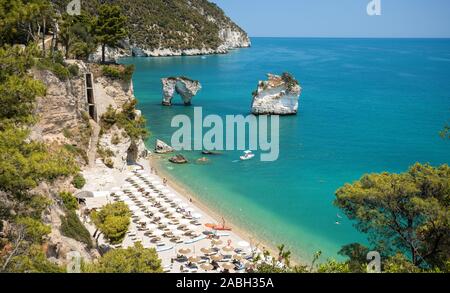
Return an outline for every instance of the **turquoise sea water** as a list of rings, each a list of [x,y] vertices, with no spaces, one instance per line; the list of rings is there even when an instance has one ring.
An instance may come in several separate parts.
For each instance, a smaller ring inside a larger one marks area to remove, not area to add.
[[[252,98],[251,93],[267,72],[278,73],[289,71],[300,81],[303,88],[298,115],[280,118],[280,158],[274,162],[261,162],[257,160],[235,163],[241,152],[227,152],[213,158],[209,165],[192,164],[180,166],[163,163],[168,172],[195,192],[200,198],[230,221],[274,245],[284,243],[300,258],[309,259],[315,251],[322,250],[325,257],[337,257],[337,252],[342,245],[365,240],[365,236],[356,231],[351,222],[337,217],[338,210],[332,205],[335,190],[347,182],[352,182],[368,172],[401,172],[416,162],[428,162],[435,165],[450,162],[450,142],[441,140],[438,133],[450,119],[450,40],[370,39],[293,39],[253,38],[253,48],[237,50],[221,56],[157,58],[126,58],[121,62],[136,64],[134,79],[135,92],[153,135],[148,142],[149,147],[154,147],[155,137],[169,142],[174,129],[170,127],[171,118],[177,114],[193,115],[193,108],[176,105],[170,108],[161,106],[161,77],[184,75],[201,81],[204,89],[193,99],[193,106],[202,106],[204,114],[248,114]],[[193,162],[202,156],[199,152],[185,152],[186,156]],[[338,219],[342,225],[335,225]]]

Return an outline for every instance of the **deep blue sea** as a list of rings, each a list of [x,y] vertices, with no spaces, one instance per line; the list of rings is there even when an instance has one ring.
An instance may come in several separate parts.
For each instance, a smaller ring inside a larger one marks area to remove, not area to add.
[[[340,186],[358,179],[365,173],[388,171],[400,173],[416,162],[437,165],[450,162],[450,142],[442,140],[438,133],[450,119],[450,40],[427,39],[323,39],[254,38],[252,48],[236,50],[227,55],[199,57],[139,58],[122,59],[123,63],[136,65],[134,80],[135,94],[139,101],[139,107],[148,120],[148,126],[152,133],[147,145],[153,149],[155,139],[159,138],[170,142],[174,129],[169,126],[175,114],[193,115],[193,108],[178,104],[171,107],[161,107],[162,90],[160,78],[170,76],[184,75],[200,81],[204,87],[193,100],[193,106],[202,106],[204,114],[233,115],[249,113],[253,92],[259,80],[265,79],[267,73],[291,72],[300,82],[303,88],[298,115],[280,118],[280,156],[276,162],[261,162],[257,160],[235,163],[242,151],[228,152],[210,158],[211,162],[205,165],[194,163],[202,155],[197,151],[184,153],[193,163],[176,167],[167,162],[161,163],[167,171],[197,194],[199,198],[226,218],[229,223],[237,225],[273,245],[284,243],[298,258],[309,259],[314,252],[321,250],[326,257],[338,258],[337,252],[343,244],[366,241],[365,235],[358,232],[349,220],[338,218],[339,210],[333,206],[334,193]]]

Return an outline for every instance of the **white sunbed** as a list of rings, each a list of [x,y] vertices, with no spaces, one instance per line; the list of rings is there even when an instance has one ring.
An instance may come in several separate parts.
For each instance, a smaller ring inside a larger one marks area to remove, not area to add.
[[[193,239],[188,240],[183,243],[187,244],[192,244],[200,241],[206,239],[206,236],[204,235],[202,235],[198,237]]]
[[[175,247],[171,246],[164,246],[166,247],[161,247],[156,249],[156,251],[159,252],[157,253],[171,250]]]

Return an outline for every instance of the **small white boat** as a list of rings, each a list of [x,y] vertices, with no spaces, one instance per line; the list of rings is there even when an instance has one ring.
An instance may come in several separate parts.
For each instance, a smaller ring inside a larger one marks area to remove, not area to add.
[[[243,156],[240,156],[240,159],[243,161],[253,159],[255,156],[256,155],[251,152],[253,151],[245,151]]]

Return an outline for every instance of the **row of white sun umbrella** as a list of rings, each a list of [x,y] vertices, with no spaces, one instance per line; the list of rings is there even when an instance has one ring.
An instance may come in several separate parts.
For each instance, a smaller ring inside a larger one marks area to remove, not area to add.
[[[153,186],[165,195],[164,196],[176,204],[179,208],[184,209],[185,212],[190,212],[195,220],[203,216],[199,213],[194,213],[195,210],[187,204],[183,202],[183,200],[179,198],[173,193],[168,189],[161,184],[157,184]],[[143,188],[145,192],[149,193],[152,197],[164,207],[171,209],[171,204],[166,202],[158,196],[160,195],[151,189],[144,186],[145,182],[143,181],[137,183],[140,188]],[[135,188],[135,192],[133,193],[138,199],[142,199],[143,197],[140,192],[137,191],[137,188]],[[153,184],[158,180],[154,180],[149,182]],[[136,182],[137,180],[132,178],[132,180]]]
[[[180,218],[183,216],[179,213],[176,213],[176,209],[170,206],[172,205],[158,198],[159,194],[158,194],[150,188],[145,188],[143,185],[147,183],[140,179],[136,176],[131,178],[134,183],[140,187],[136,188],[130,183],[124,184],[124,189],[132,192],[132,193],[143,205],[147,210],[154,213],[153,217],[161,219],[159,223],[168,224],[171,220],[167,219],[164,214],[158,212],[158,208],[154,207],[152,203],[141,194],[138,190],[138,188],[143,188],[145,192],[149,193],[155,201],[159,202],[167,211]],[[153,235],[160,236],[166,232],[156,229],[158,225],[151,224],[151,220],[147,217],[145,212],[140,209],[132,199],[127,196],[124,192],[120,190],[114,193],[118,195],[120,200],[127,204],[134,215],[140,218],[142,222],[146,222],[149,229],[153,230]],[[177,197],[161,184],[157,184],[155,180],[149,182],[151,182],[155,188],[160,188],[159,190],[164,193],[167,198],[172,199],[175,204],[178,204],[178,207],[184,208],[186,212],[193,212],[194,210]],[[198,228],[194,225],[188,225],[191,220],[185,219],[181,219],[179,224],[187,225],[187,229],[194,231]],[[178,236],[182,235],[184,232],[178,230],[178,226],[174,226],[170,229],[173,235]],[[195,218],[200,218],[202,215],[198,213],[192,215]],[[150,177],[149,175],[144,177]]]

